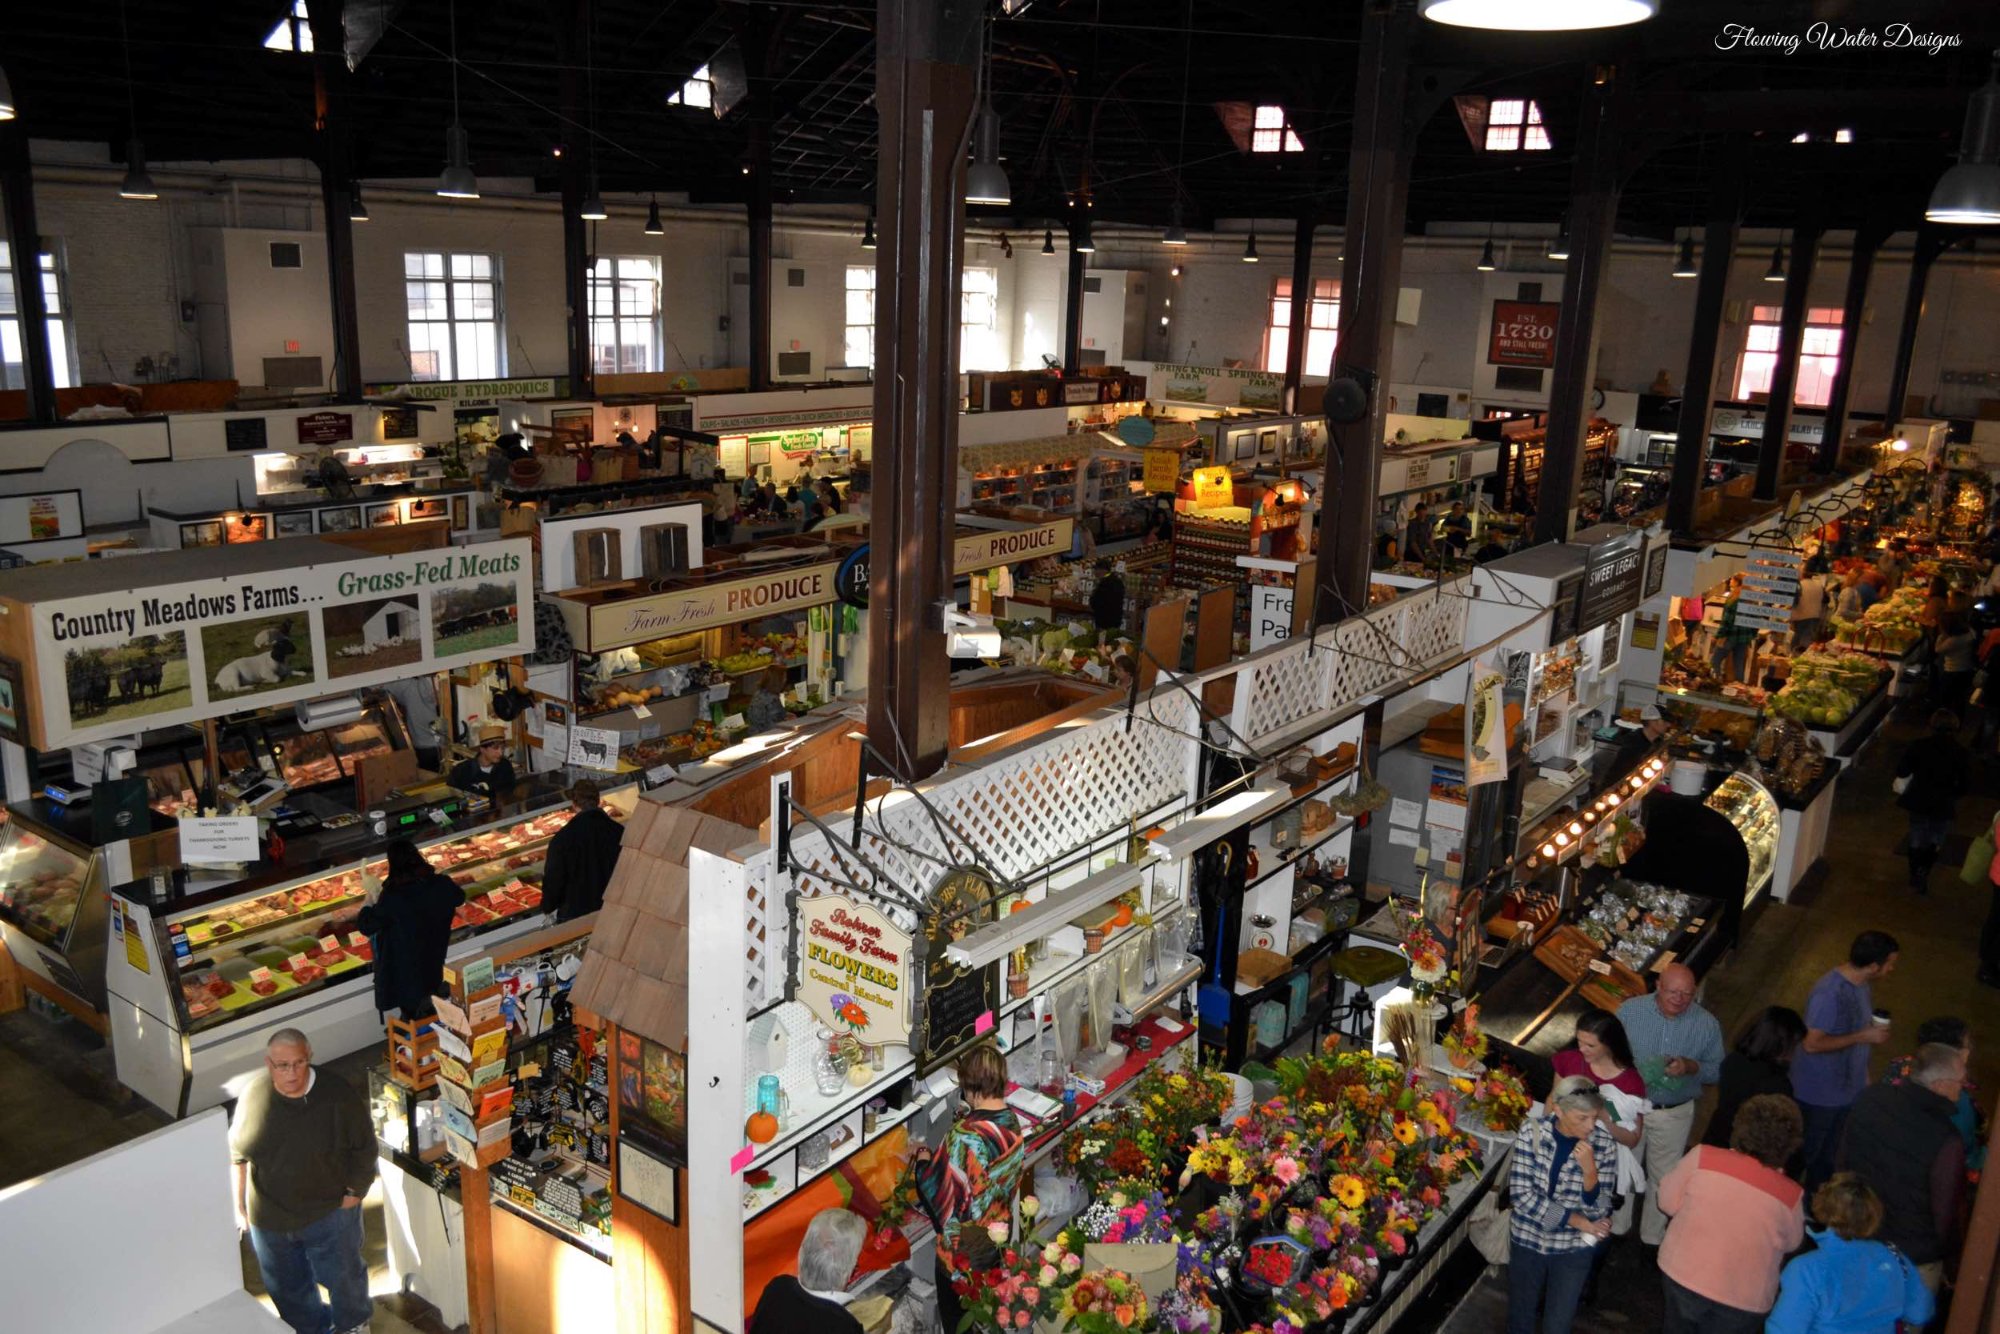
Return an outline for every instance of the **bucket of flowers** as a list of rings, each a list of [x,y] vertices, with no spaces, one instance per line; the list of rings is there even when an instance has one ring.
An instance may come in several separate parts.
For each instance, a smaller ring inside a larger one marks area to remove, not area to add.
[[[1056,1316],[1064,1330],[1082,1334],[1121,1334],[1146,1327],[1150,1317],[1150,1305],[1143,1289],[1128,1275],[1116,1270],[1104,1270],[1082,1275],[1075,1284],[1062,1293]]]
[[[1442,1043],[1448,1062],[1458,1071],[1476,1073],[1483,1068],[1482,1064],[1489,1048],[1487,1036],[1478,1026],[1479,1005],[1469,1000],[1448,1029]]]

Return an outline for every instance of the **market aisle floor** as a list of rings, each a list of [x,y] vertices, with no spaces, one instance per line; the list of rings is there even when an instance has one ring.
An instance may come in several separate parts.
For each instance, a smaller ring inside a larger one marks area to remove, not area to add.
[[[1957,869],[1967,845],[2000,806],[2000,764],[1988,759],[1976,763],[1973,795],[1960,805],[1956,836],[1923,899],[1908,891],[1906,863],[1898,851],[1907,823],[1889,788],[1897,761],[1908,742],[1921,734],[1928,709],[1912,706],[1889,721],[1839,784],[1823,880],[1792,903],[1768,903],[1755,915],[1736,952],[1708,975],[1702,997],[1730,1038],[1765,1005],[1782,1004],[1801,1010],[1814,982],[1843,958],[1853,936],[1868,928],[1888,929],[1903,945],[1898,971],[1876,987],[1877,1004],[1891,1009],[1900,1038],[1887,1045],[1884,1057],[1912,1050],[1916,1026],[1931,1016],[1956,1014],[1973,1022],[1972,1076],[1989,1108],[2000,1081],[2000,993],[1977,984],[1975,946],[1990,894],[1960,882]],[[1577,1334],[1606,1334],[1659,1329],[1663,1310],[1654,1252],[1632,1239],[1621,1243],[1606,1257],[1597,1306],[1579,1314]],[[1505,1326],[1505,1268],[1495,1268],[1480,1277],[1476,1259],[1460,1270],[1459,1282],[1472,1285],[1463,1302],[1440,1323],[1415,1326],[1448,1334],[1485,1334]]]

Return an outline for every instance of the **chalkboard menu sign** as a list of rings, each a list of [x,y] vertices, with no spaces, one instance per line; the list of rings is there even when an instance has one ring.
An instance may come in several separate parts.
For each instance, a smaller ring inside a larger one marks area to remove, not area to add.
[[[227,452],[249,452],[262,451],[268,449],[267,420],[260,416],[228,419],[224,420],[225,443]]]
[[[413,408],[385,408],[381,410],[381,428],[384,441],[415,440],[419,435],[417,410]]]
[[[925,979],[920,1031],[915,1046],[920,1076],[948,1063],[960,1051],[992,1028],[999,999],[999,963],[967,969],[946,958],[947,946],[993,919],[993,883],[989,877],[972,868],[958,868],[948,873],[932,890],[931,915],[924,923]]]

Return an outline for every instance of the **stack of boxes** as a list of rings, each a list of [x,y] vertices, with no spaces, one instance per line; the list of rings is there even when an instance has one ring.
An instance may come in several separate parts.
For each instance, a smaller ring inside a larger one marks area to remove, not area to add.
[[[444,972],[450,996],[438,998],[436,1027],[439,1055],[439,1081],[445,1142],[452,1156],[466,1166],[487,1167],[511,1154],[513,1087],[507,1068],[508,1031],[501,1015],[502,988],[495,984],[493,960],[484,958]]]

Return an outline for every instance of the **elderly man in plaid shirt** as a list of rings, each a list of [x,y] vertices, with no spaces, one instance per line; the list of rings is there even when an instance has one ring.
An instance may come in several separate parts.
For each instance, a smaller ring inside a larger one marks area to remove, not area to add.
[[[1508,1334],[1535,1334],[1537,1307],[1543,1305],[1542,1334],[1568,1334],[1597,1248],[1610,1233],[1616,1180],[1616,1144],[1599,1118],[1605,1103],[1591,1078],[1574,1076],[1558,1081],[1545,1114],[1525,1122],[1515,1145],[1510,1176],[1511,1208]]]

